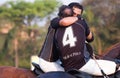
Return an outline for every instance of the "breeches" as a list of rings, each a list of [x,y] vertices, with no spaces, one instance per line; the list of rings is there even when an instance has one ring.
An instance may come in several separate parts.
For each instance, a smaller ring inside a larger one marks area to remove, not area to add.
[[[64,69],[59,63],[55,62],[49,62],[41,58],[39,58],[39,65],[44,72],[59,71],[64,71]]]
[[[116,69],[116,64],[114,62],[105,60],[96,60],[97,62],[96,64],[95,60],[91,59],[83,66],[83,67],[79,69],[81,72],[85,72],[89,74],[98,76],[102,76],[102,74],[100,68],[104,71],[105,74],[109,75],[115,73]],[[64,71],[64,69],[59,63],[55,62],[50,62],[43,60],[45,59],[39,58],[39,64],[41,68],[44,72],[59,71]],[[98,66],[99,63],[100,69]]]
[[[80,71],[85,72],[89,74],[96,75],[97,76],[101,76],[102,74],[100,69],[101,68],[107,76],[108,75],[115,73],[116,69],[116,64],[114,62],[106,60],[96,60],[96,61],[92,59],[90,59],[83,67],[79,69]],[[98,64],[97,65],[97,63],[98,63]],[[99,65],[99,66],[98,67],[98,65]],[[100,65],[100,68],[99,67]]]

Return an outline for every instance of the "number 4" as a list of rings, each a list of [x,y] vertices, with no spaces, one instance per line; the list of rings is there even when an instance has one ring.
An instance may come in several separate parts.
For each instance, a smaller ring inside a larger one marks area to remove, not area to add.
[[[76,40],[77,41],[76,37],[74,37],[74,35],[72,27],[71,26],[67,28],[66,29],[63,37],[62,44],[63,42],[63,46],[70,45],[70,47],[74,47],[75,45]]]

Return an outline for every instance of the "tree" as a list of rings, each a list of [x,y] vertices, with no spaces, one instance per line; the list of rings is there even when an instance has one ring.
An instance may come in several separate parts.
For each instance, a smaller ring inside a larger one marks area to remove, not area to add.
[[[12,39],[14,44],[15,45],[14,50],[16,54],[15,62],[17,63],[15,63],[16,65],[17,68],[19,64],[18,63],[18,52],[19,54],[18,47],[19,49],[18,45],[20,44],[19,42],[20,38],[19,34],[22,30],[23,29],[28,27],[27,26],[28,26],[32,26],[31,23],[33,21],[35,20],[33,19],[41,19],[45,17],[46,16],[50,15],[57,6],[57,1],[55,0],[50,1],[48,0],[36,0],[33,2],[27,2],[20,0],[22,1],[14,1],[14,2],[12,1],[8,2],[0,7],[0,19],[3,20],[8,20],[13,23],[14,23],[14,25],[12,29],[11,29],[7,35],[4,46],[3,47],[2,53],[5,54],[3,53],[8,52],[9,48],[9,44]],[[26,23],[25,25],[24,21],[26,21]],[[26,26],[26,24],[28,25]]]
[[[85,11],[85,16],[87,20],[89,25],[90,25],[92,30],[94,31],[95,35],[95,40],[93,44],[92,44],[95,48],[95,50],[99,51],[99,54],[102,54],[103,50],[104,50],[111,45],[120,41],[120,36],[119,38],[120,33],[119,28],[120,30],[120,23],[117,22],[120,20],[120,14],[119,16],[120,10],[117,9],[120,9],[120,1],[118,0],[113,0],[115,1],[111,0],[84,0],[83,3],[84,7],[86,8]]]

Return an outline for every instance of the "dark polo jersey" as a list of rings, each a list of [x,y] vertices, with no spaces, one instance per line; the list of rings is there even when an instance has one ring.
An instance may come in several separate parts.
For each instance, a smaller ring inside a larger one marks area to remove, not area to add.
[[[86,38],[86,37],[90,32],[88,26],[86,26],[87,24],[83,21],[85,20],[79,20],[73,24],[69,26],[65,27],[59,25],[60,18],[56,18],[51,21],[51,26],[56,29],[55,38],[56,46],[58,47],[59,51],[60,58],[65,69],[65,70],[74,69],[79,69],[85,64],[84,55],[84,46]]]
[[[78,22],[84,27],[85,31],[85,35],[88,36],[90,32],[90,30],[85,20],[86,19],[80,18],[82,19]],[[60,28],[58,27],[63,27],[59,25],[59,20],[60,22],[61,18],[57,17],[55,18],[51,21],[51,25],[49,26],[51,26],[55,29]]]

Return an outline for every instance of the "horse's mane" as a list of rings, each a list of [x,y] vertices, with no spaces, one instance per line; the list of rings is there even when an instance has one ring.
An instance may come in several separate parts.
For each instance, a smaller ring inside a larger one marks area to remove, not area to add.
[[[118,43],[117,43],[108,48],[103,52],[106,54],[103,54],[103,58],[107,58],[107,57],[115,59],[113,58],[115,58],[119,57],[120,53],[120,42]]]
[[[106,49],[103,53],[107,53],[114,49],[118,48],[119,47],[120,49],[120,42],[118,43],[117,43]]]

